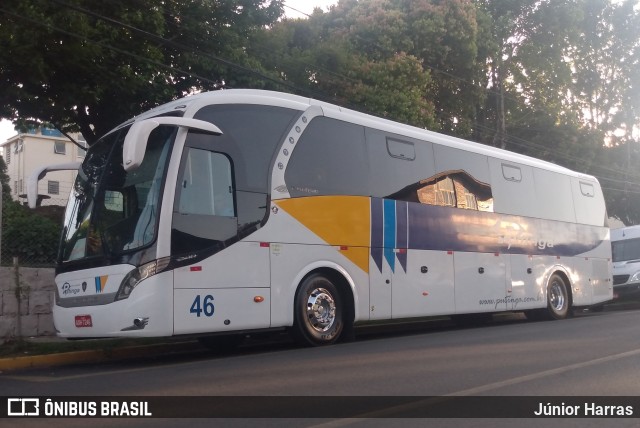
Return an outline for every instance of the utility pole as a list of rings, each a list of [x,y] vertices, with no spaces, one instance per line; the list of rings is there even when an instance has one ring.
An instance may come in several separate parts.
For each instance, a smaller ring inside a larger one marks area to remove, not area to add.
[[[3,230],[2,225],[2,217],[4,204],[2,187],[3,187],[1,182],[0,185],[0,268],[2,265],[2,234]]]

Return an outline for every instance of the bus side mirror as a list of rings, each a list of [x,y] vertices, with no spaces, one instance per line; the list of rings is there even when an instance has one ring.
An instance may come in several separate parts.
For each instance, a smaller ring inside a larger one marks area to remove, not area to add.
[[[201,120],[188,118],[162,116],[135,122],[129,130],[125,138],[123,146],[123,166],[125,171],[129,171],[134,170],[140,166],[143,160],[150,134],[155,128],[161,125],[177,126],[195,130],[214,135],[221,135],[222,131],[212,123]]]

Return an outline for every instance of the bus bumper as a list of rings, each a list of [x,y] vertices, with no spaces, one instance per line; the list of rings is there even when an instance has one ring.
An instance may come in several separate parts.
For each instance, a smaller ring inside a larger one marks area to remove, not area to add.
[[[55,304],[53,310],[53,318],[58,337],[72,338],[131,337],[148,337],[169,336],[173,335],[173,272],[164,272],[146,279],[138,284],[127,299],[116,301],[106,304],[90,306],[70,307],[62,307]]]

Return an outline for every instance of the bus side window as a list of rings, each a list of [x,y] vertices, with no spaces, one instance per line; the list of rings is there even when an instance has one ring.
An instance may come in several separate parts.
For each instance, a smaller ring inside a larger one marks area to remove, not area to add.
[[[172,235],[171,244],[173,253],[178,254],[214,248],[218,250],[225,247],[228,241],[236,238],[238,233],[238,220],[235,215],[235,208],[231,161],[226,155],[192,147],[186,147],[176,187],[176,201],[172,224]]]
[[[324,117],[316,117],[310,123],[302,135],[291,156],[291,160],[285,173],[285,178],[291,197],[317,196],[324,195],[369,195],[369,170],[366,158],[366,152],[363,127],[346,122]]]
[[[409,185],[399,191],[386,197],[393,199],[424,204],[458,208],[480,211],[493,212],[493,198],[490,185],[476,180],[464,171],[446,171],[429,178]]]
[[[188,148],[187,156],[184,172],[181,178],[180,185],[179,214],[192,214],[211,215],[227,217],[235,217],[233,200],[231,170],[230,162],[226,156],[218,153],[192,148]]]

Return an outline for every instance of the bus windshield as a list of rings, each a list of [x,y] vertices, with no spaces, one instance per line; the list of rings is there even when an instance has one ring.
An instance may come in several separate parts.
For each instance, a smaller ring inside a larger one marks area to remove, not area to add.
[[[122,156],[123,144],[128,128],[110,134],[100,140],[90,148],[79,172],[67,207],[62,241],[61,256],[63,262],[96,257],[114,256],[152,244],[156,237],[159,207],[168,156],[176,130],[175,127],[161,126],[151,133],[143,161],[139,168],[126,172],[122,165]]]
[[[612,241],[612,258],[613,262],[619,262],[636,260],[640,260],[640,238],[634,238],[636,239],[631,239],[616,241]]]

